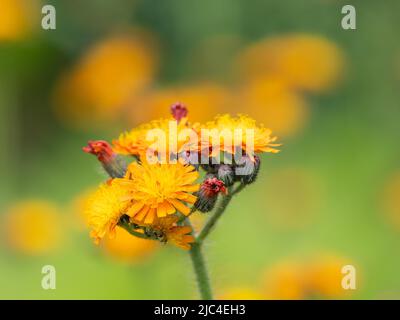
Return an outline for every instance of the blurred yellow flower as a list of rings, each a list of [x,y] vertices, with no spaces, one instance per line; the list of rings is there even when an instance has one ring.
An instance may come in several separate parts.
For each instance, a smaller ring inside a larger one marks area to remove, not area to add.
[[[388,180],[384,189],[383,200],[383,210],[388,216],[390,220],[394,225],[395,227],[400,229],[400,171],[392,175],[390,179]]]
[[[219,300],[264,300],[266,299],[264,295],[257,291],[249,288],[241,287],[237,287],[239,288],[233,288],[225,290],[223,294],[216,298]]]
[[[102,184],[92,196],[88,200],[86,204],[85,213],[89,227],[92,229],[91,236],[94,240],[97,245],[103,237],[107,235],[112,238],[115,237],[115,229],[121,217],[127,210],[129,203],[125,198],[127,194],[126,190],[114,181],[108,183]]]
[[[38,255],[50,253],[58,247],[62,240],[62,236],[65,226],[57,207],[53,204],[44,200],[30,200],[18,203],[9,209],[5,218],[3,227],[7,243],[11,249],[23,254],[32,255]]]
[[[313,296],[317,298],[334,299],[342,298],[347,294],[352,292],[342,288],[342,280],[344,276],[341,272],[343,266],[350,264],[346,260],[340,257],[332,255],[324,255],[318,257],[309,263],[306,270],[307,278],[307,291]]]
[[[138,123],[152,118],[167,117],[169,110],[164,107],[180,102],[187,106],[189,113],[188,117],[195,122],[204,122],[220,113],[229,112],[231,105],[231,97],[229,89],[214,83],[200,83],[198,84],[165,88],[151,91],[136,101],[132,101],[130,109],[130,117],[132,124],[136,125]]]
[[[325,254],[316,256],[308,261],[288,261],[279,263],[266,271],[263,282],[265,295],[270,299],[337,299],[344,298],[353,292],[350,290],[346,290],[342,288],[342,280],[345,275],[341,273],[343,266],[350,264],[346,259],[330,254]]]
[[[234,154],[238,147],[239,148],[248,153],[255,152],[267,152],[276,153],[280,151],[274,148],[281,145],[276,143],[277,137],[272,136],[272,131],[262,125],[258,125],[255,120],[245,115],[240,115],[233,117],[227,114],[217,116],[213,121],[207,122],[201,129],[216,130],[221,134],[218,141],[213,141],[208,135],[202,134],[202,148],[209,149],[212,145],[213,151],[210,155],[214,156],[221,151],[223,151]],[[225,141],[226,136],[221,133],[230,132],[230,141]],[[252,130],[252,136],[248,136],[247,130]],[[249,145],[247,144],[248,140],[253,143]]]
[[[145,37],[133,37],[126,35],[119,35],[107,38],[91,47],[71,70],[61,78],[55,90],[55,100],[56,112],[62,120],[77,125],[90,126],[99,123],[108,122],[120,116],[122,110],[130,99],[140,93],[153,80],[155,71],[155,55]]]
[[[0,19],[0,41],[18,40],[24,37],[31,32],[34,26],[34,17],[39,15],[40,11],[39,12],[38,4],[36,0],[1,0]]]
[[[103,245],[104,251],[110,256],[120,261],[125,262],[132,263],[142,259],[152,254],[158,248],[158,244],[156,241],[143,239],[133,236],[123,229],[117,226],[115,230],[115,238],[105,238]]]
[[[344,60],[343,53],[335,43],[321,36],[309,34],[291,34],[289,35],[265,39],[251,46],[242,53],[238,59],[238,67],[242,76],[244,81],[252,79],[256,79],[271,75],[281,77],[287,81],[292,87],[313,92],[323,92],[331,88],[337,83],[341,76],[343,71]]]
[[[175,213],[178,211],[187,216],[190,212],[189,204],[194,204],[197,198],[192,193],[198,191],[200,184],[194,184],[200,174],[192,166],[184,165],[179,162],[175,164],[149,164],[145,162],[141,164],[134,162],[129,165],[125,178],[119,179],[115,179],[115,183],[129,195],[125,198],[131,201],[126,213],[131,217],[131,220],[140,223],[151,224],[156,217],[162,218]]]
[[[278,134],[284,136],[290,136],[299,132],[305,125],[309,117],[309,107],[305,100],[302,96],[290,87],[286,81],[281,78],[275,77],[266,77],[261,79],[249,81],[239,89],[236,98],[235,109],[239,110],[245,106],[247,113],[261,122],[265,124]]]
[[[297,300],[306,298],[304,272],[303,266],[297,262],[288,261],[282,262],[268,269],[263,277],[264,290],[265,294],[268,299]]]

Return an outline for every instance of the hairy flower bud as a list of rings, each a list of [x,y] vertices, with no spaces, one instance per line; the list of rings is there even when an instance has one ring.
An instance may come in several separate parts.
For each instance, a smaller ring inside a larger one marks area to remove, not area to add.
[[[185,105],[179,102],[177,102],[171,106],[171,111],[173,118],[179,122],[180,122],[181,119],[186,117],[188,113],[188,110]]]
[[[203,182],[197,195],[198,198],[194,206],[198,210],[205,213],[211,211],[214,207],[216,203],[217,199],[219,193],[227,193],[227,190],[223,182],[224,181],[219,180],[215,175],[208,174]]]
[[[93,141],[88,141],[87,146],[83,147],[82,150],[87,153],[95,155],[100,162],[107,173],[113,178],[120,178],[124,177],[126,170],[126,164],[124,160],[118,155],[114,153],[109,143],[105,141],[101,140],[97,140]]]
[[[223,181],[225,186],[229,187],[229,186],[233,185],[234,181],[234,170],[232,167],[232,166],[225,164],[219,166],[217,175],[219,180]]]
[[[249,184],[253,183],[256,179],[258,175],[260,167],[261,162],[259,156],[255,155],[254,155],[252,159],[250,156],[246,155],[245,154],[242,158],[242,164],[237,167],[236,170],[236,180],[241,182],[245,184]]]
[[[202,160],[200,165],[202,169],[208,173],[216,174],[220,165],[216,159],[217,158],[209,158],[204,164]]]

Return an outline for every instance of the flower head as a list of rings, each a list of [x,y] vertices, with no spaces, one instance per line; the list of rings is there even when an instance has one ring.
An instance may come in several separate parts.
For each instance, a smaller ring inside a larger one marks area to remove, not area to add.
[[[245,115],[240,115],[233,117],[228,114],[217,116],[214,120],[205,124],[204,128],[210,130],[208,134],[202,134],[202,150],[212,149],[211,156],[216,156],[222,151],[233,154],[238,150],[250,154],[262,152],[268,152],[275,153],[280,152],[274,148],[281,145],[276,143],[277,137],[272,137],[272,133],[271,130],[261,125],[257,125],[255,120]],[[214,136],[211,132],[216,129],[219,134],[217,142],[209,138]]]
[[[199,172],[195,171],[193,166],[184,165],[179,162],[175,164],[149,164],[145,162],[141,164],[133,162],[128,168],[125,178],[119,179],[115,179],[119,187],[126,191],[130,202],[126,214],[131,217],[131,221],[140,223],[151,224],[156,217],[161,218],[174,214],[178,211],[185,215],[189,214],[191,210],[187,205],[195,203],[197,198],[192,193],[198,191],[199,185],[194,182],[198,178]]]
[[[115,236],[115,229],[121,217],[127,210],[129,203],[126,199],[127,191],[113,180],[109,183],[101,185],[97,191],[87,200],[85,213],[87,217],[87,223],[92,228],[91,237],[94,238],[95,243],[98,244],[103,237],[108,234],[111,238]]]

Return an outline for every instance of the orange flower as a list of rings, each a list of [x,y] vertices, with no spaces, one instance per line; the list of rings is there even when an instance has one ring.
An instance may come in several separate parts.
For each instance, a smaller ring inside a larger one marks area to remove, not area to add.
[[[139,156],[143,162],[146,161],[146,151],[156,151],[163,154],[168,158],[169,155],[174,153],[178,154],[184,151],[198,151],[198,142],[190,140],[193,135],[197,136],[198,124],[190,124],[187,118],[182,118],[179,122],[172,118],[166,118],[164,119],[154,120],[148,123],[143,124],[133,129],[129,132],[121,134],[119,138],[113,141],[114,151],[119,154]],[[166,140],[160,139],[159,141],[155,141],[148,135],[152,133],[157,133],[162,132]],[[175,150],[170,149],[171,145],[176,146]]]
[[[262,78],[266,76],[279,76],[286,80],[289,84],[295,88],[307,90],[313,92],[322,92],[327,90],[334,86],[338,81],[343,70],[344,59],[341,51],[334,43],[323,37],[314,35],[304,34],[294,34],[262,40],[249,48],[239,57],[238,64],[242,78],[247,81]]]
[[[126,214],[130,216],[132,222],[152,224],[156,217],[161,218],[174,214],[178,211],[185,215],[189,215],[191,210],[186,204],[195,204],[197,197],[191,193],[198,191],[199,185],[194,183],[200,174],[192,166],[184,165],[179,162],[175,164],[149,164],[145,162],[141,164],[134,162],[129,165],[125,178],[115,179],[115,183],[127,192],[125,199],[130,201]]]
[[[63,222],[57,208],[51,203],[41,200],[32,200],[19,203],[9,209],[4,225],[7,241],[11,248],[19,252],[30,255],[37,255],[49,253],[60,244],[62,236],[62,228]]]
[[[91,47],[71,70],[60,79],[55,92],[56,111],[61,120],[74,125],[86,127],[92,125],[107,123],[121,115],[122,110],[132,96],[137,96],[150,84],[154,77],[155,69],[155,59],[151,46],[147,46],[145,41],[139,37],[134,37],[124,34],[120,34],[105,39]]]
[[[276,153],[280,151],[274,148],[281,145],[276,143],[277,137],[272,137],[272,131],[262,125],[257,125],[255,120],[245,115],[238,115],[237,117],[233,117],[228,114],[218,116],[212,121],[206,123],[202,128],[208,130],[201,133],[201,145],[203,150],[208,150],[213,149],[209,156],[216,156],[222,151],[234,154],[238,148],[239,149],[251,155],[255,152],[267,152]],[[217,141],[215,141],[213,132],[217,134]]]
[[[280,135],[287,136],[291,136],[297,133],[304,128],[309,118],[309,106],[304,98],[283,79],[278,77],[266,77],[260,79],[248,81],[239,89],[237,96],[237,101],[235,105],[235,110],[239,110],[246,106],[246,112],[257,120],[266,124],[275,132]]]
[[[22,38],[28,34],[32,31],[33,27],[37,21],[35,21],[36,12],[40,12],[38,6],[37,0],[1,0],[0,21],[0,41],[5,40],[18,40]]]

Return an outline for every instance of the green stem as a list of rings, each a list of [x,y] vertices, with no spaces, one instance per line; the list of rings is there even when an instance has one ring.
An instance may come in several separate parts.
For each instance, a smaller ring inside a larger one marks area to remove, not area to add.
[[[198,242],[192,244],[190,251],[190,255],[192,262],[195,274],[196,274],[197,281],[201,297],[204,300],[213,300],[212,292],[209,279],[207,270],[202,252],[201,246]]]
[[[201,244],[205,239],[214,227],[217,222],[224,212],[226,208],[230,202],[233,196],[242,190],[245,186],[244,184],[240,184],[236,189],[232,191],[231,189],[228,190],[228,194],[222,198],[221,202],[218,207],[214,214],[210,217],[201,231],[197,238],[197,242]]]
[[[211,287],[207,269],[202,251],[201,244],[196,241],[196,242],[191,245],[191,249],[189,251],[197,281],[200,293],[200,295],[203,300],[211,300],[213,299]],[[184,221],[184,225],[189,226],[193,229],[190,221],[187,217]],[[192,235],[195,236],[194,231],[192,231]]]
[[[154,240],[154,239],[142,233],[138,232],[131,228],[131,226],[127,223],[123,221],[120,221],[118,224],[118,226],[122,227],[124,229],[132,235],[143,239]]]
[[[202,300],[212,300],[213,296],[207,269],[202,251],[202,244],[204,240],[210,232],[218,220],[225,210],[233,196],[242,190],[245,186],[244,184],[240,184],[235,190],[228,190],[228,194],[222,200],[220,205],[216,211],[211,217],[208,221],[205,226],[197,237],[195,243],[192,244],[190,251],[190,255],[196,276],[199,289]],[[187,217],[184,221],[184,225],[192,226],[188,218]]]

